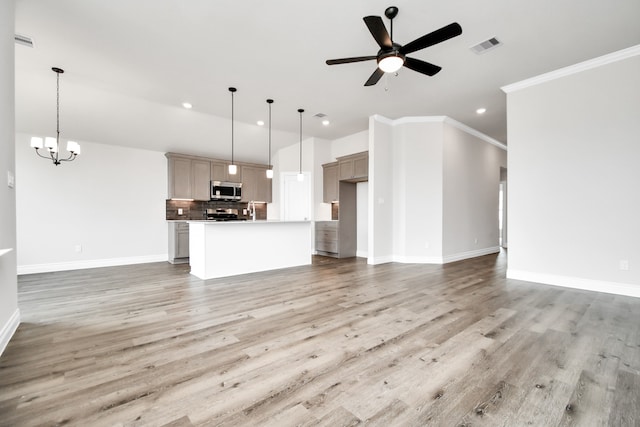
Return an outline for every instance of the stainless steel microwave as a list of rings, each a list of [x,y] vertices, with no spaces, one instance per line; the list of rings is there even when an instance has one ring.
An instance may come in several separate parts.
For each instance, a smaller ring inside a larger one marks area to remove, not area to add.
[[[215,181],[211,181],[211,200],[233,200],[237,201],[241,200],[242,196],[242,183],[235,182]]]

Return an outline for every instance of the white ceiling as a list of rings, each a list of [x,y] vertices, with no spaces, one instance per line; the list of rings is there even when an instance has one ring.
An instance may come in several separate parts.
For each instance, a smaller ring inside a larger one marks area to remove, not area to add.
[[[267,118],[266,98],[273,98],[274,149],[297,142],[299,133],[298,108],[305,108],[304,136],[333,140],[367,129],[369,115],[380,114],[390,118],[423,115],[447,115],[507,144],[506,97],[499,87],[640,43],[640,0],[501,0],[485,1],[363,0],[306,2],[298,0],[242,1],[234,0],[16,0],[16,33],[33,37],[35,49],[16,45],[16,127],[19,132],[51,135],[55,129],[55,74],[49,69],[54,66],[66,69],[61,78],[61,129],[65,138],[165,151],[229,157],[230,125],[218,117],[231,118],[229,86],[235,86],[236,159],[250,161],[263,160],[266,131],[254,123]],[[444,69],[432,78],[404,68],[395,76],[383,77],[375,87],[362,86],[375,67],[375,61],[328,66],[325,59],[377,54],[378,47],[361,19],[367,15],[383,15],[390,4],[401,9],[394,23],[394,41],[403,44],[454,21],[463,27],[463,35],[410,55],[439,65]],[[495,35],[504,45],[481,55],[471,52],[470,47]],[[315,114],[325,113],[332,124],[325,128]],[[191,111],[180,107],[185,100],[194,104]],[[481,117],[474,112],[479,106],[488,109]]]

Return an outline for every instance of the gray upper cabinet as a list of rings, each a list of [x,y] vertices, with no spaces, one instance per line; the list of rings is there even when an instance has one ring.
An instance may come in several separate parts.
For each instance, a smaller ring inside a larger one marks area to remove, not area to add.
[[[194,160],[191,161],[191,177],[192,181],[191,185],[192,191],[192,198],[196,200],[210,200],[210,176],[211,162],[207,160]]]
[[[168,160],[168,199],[179,199],[210,200],[210,181],[227,181],[243,183],[243,201],[253,201],[272,202],[272,180],[266,177],[267,165],[236,163],[238,167],[237,174],[233,175],[228,174],[228,161],[171,153],[165,153]]]
[[[171,155],[167,152],[168,164],[168,198],[192,199],[192,189],[191,185],[192,181],[191,172],[191,159],[179,156]]]
[[[338,178],[340,181],[345,180],[355,182],[368,180],[368,152],[363,152],[337,158],[338,159]]]
[[[266,177],[266,167],[251,165],[244,165],[241,167],[242,173],[242,181],[243,185],[242,190],[242,201],[251,201],[272,202],[272,180]]]
[[[334,163],[323,164],[323,202],[330,203],[338,200],[338,162],[332,162]]]

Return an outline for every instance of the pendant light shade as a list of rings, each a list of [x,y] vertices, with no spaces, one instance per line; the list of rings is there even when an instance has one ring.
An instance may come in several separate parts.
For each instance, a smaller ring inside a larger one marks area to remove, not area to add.
[[[56,67],[51,68],[56,74],[56,137],[46,137],[44,140],[40,137],[32,137],[31,140],[30,146],[36,150],[36,154],[41,157],[53,161],[54,165],[59,165],[65,161],[73,161],[80,153],[80,145],[73,141],[68,141],[66,148],[69,153],[67,158],[59,158],[60,144],[60,95],[59,84],[60,74],[64,73],[64,70]],[[42,149],[44,148],[48,151],[48,155],[42,155],[38,150]]]
[[[229,87],[229,91],[231,92],[231,163],[228,167],[228,174],[233,175],[237,175],[237,165],[234,164],[234,93],[238,90],[233,87]]]
[[[302,182],[304,179],[304,175],[302,172],[302,127],[303,123],[302,114],[304,111],[304,109],[298,109],[298,111],[300,115],[300,130],[299,151],[299,172],[297,176],[298,181]]]
[[[273,167],[271,163],[271,131],[272,127],[271,118],[271,108],[274,101],[273,99],[267,99],[266,101],[268,104],[269,117],[268,142],[268,150],[269,148],[268,157],[268,168],[266,171],[266,176],[269,180],[273,178]]]

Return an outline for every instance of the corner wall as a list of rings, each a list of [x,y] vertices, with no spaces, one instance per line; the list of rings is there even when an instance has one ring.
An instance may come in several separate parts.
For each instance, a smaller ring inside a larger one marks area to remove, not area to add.
[[[16,202],[15,189],[8,186],[9,175],[15,176],[14,129],[14,97],[14,0],[0,2],[0,61],[1,65],[0,70],[0,113],[0,286],[0,355],[2,353],[20,323],[20,313],[18,308],[17,293],[16,229]]]
[[[506,277],[543,283],[640,297],[640,220],[640,192],[637,187],[640,182],[640,142],[640,121],[637,116],[640,108],[640,45],[620,53],[616,53],[562,70],[555,75],[544,76],[504,88],[507,93],[509,144],[509,175],[508,198],[509,220],[509,266]]]
[[[16,139],[16,180],[18,184],[16,193],[18,254],[18,272],[22,274],[149,262],[167,261],[168,228],[165,218],[167,190],[167,161],[163,153],[80,141],[82,153],[75,161],[55,166],[51,161],[39,158],[29,146],[31,135],[17,134]]]

